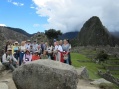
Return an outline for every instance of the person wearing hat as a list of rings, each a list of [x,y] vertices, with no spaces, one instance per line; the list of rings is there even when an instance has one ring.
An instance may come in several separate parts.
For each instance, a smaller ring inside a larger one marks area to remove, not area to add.
[[[32,61],[32,55],[28,49],[27,48],[23,57],[23,64],[27,64],[25,63],[30,62]]]
[[[30,49],[31,41],[29,40],[27,40],[25,46],[26,49]]]
[[[33,45],[30,45],[30,48],[28,49],[32,55],[33,53],[34,55],[35,49],[33,47]]]
[[[38,46],[37,42],[35,40],[32,45],[34,50],[37,50]]]
[[[6,53],[4,53],[4,55],[2,57],[2,64],[9,68],[13,71],[16,70],[14,69],[18,67],[18,62],[14,56],[12,54],[12,49],[10,48],[8,48]]]
[[[40,56],[38,55],[38,51],[35,51],[35,52],[32,57],[32,61],[40,59]]]

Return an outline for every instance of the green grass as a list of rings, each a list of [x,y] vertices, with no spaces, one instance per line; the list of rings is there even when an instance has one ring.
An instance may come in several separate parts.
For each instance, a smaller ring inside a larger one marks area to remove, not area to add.
[[[98,72],[98,68],[102,66],[101,65],[93,63],[94,62],[78,62],[78,60],[92,60],[88,58],[84,55],[76,53],[71,53],[71,57],[73,66],[77,68],[84,66],[88,69],[89,73],[90,80],[91,79],[95,79],[100,78],[97,73]]]
[[[88,70],[89,74],[89,78],[92,79],[96,79],[100,78],[100,75],[99,77],[97,73],[99,69],[100,70],[103,72],[107,72],[106,71],[102,65],[91,62],[87,62],[90,61],[91,61],[91,59],[86,57],[86,55],[84,54],[75,53],[71,53],[71,55],[72,65],[77,68],[79,68],[83,66],[85,66]],[[115,85],[114,84],[112,89],[119,89],[119,87],[118,87]],[[115,75],[113,76],[119,78],[119,75]],[[117,59],[113,58],[113,61],[117,61]],[[86,62],[82,62],[83,61],[88,61]],[[106,64],[109,65],[111,64]],[[109,59],[108,61],[110,61]],[[79,62],[80,60],[81,62]],[[95,52],[94,53],[95,55]],[[111,57],[111,59],[112,59],[112,58]],[[78,62],[78,60],[79,60],[79,61]],[[118,62],[119,62],[119,61],[118,60]]]

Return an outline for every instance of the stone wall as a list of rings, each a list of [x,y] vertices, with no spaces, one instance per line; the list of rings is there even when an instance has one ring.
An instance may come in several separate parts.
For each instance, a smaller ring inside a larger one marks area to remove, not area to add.
[[[108,72],[104,73],[103,73],[100,71],[98,71],[99,76],[100,76],[108,81],[109,81],[117,85],[118,87],[119,85],[119,79],[114,77],[113,75]]]

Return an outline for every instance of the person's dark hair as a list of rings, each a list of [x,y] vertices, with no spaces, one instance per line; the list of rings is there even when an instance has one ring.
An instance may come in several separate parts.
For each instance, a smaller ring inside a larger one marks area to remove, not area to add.
[[[68,44],[69,43],[69,39],[67,39]]]

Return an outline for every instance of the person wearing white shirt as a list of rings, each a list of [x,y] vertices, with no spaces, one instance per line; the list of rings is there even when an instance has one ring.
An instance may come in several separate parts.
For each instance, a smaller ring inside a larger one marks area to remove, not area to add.
[[[38,50],[38,45],[35,40],[33,44],[32,43],[33,48],[35,51]]]
[[[55,46],[54,52],[55,51],[56,52],[55,57],[56,55],[56,61],[61,61],[61,53],[63,50],[61,45],[59,45],[59,41],[56,41]]]
[[[4,55],[2,57],[2,64],[9,68],[13,71],[16,70],[14,69],[18,67],[18,62],[14,56],[12,54],[12,49],[10,48],[8,48],[6,53],[4,53]]]
[[[25,48],[27,49],[31,49],[30,48],[31,43],[30,42],[32,41],[28,40],[27,41],[25,45]]]

